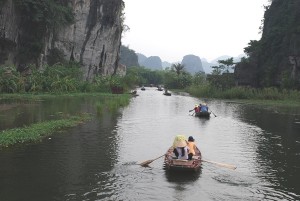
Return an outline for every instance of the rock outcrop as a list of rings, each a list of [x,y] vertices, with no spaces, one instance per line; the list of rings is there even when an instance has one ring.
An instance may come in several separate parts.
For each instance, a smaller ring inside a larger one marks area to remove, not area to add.
[[[193,55],[187,55],[183,57],[181,64],[182,64],[186,67],[183,68],[188,72],[192,74],[194,74],[198,72],[204,72],[202,65],[202,63],[200,57]]]
[[[74,20],[71,24],[61,27],[54,32],[53,30],[46,30],[43,40],[42,48],[37,57],[32,60],[27,61],[19,57],[21,51],[19,47],[26,41],[22,41],[22,35],[26,34],[26,29],[20,29],[23,17],[20,12],[16,7],[14,0],[7,0],[3,2],[0,8],[0,64],[13,64],[17,66],[24,65],[35,64],[38,68],[48,63],[49,56],[53,50],[57,50],[62,53],[65,60],[79,62],[82,68],[84,75],[84,79],[89,80],[98,74],[105,75],[110,75],[117,72],[119,57],[119,52],[121,43],[122,25],[122,12],[124,5],[123,0],[66,0],[64,3],[71,7],[74,14]],[[33,51],[31,48],[26,51]]]
[[[244,60],[237,66],[235,71],[237,82],[241,85],[246,85],[262,87],[267,87],[272,86],[288,88],[296,88],[300,89],[300,33],[299,29],[300,25],[300,1],[290,0],[280,1],[282,0],[272,0],[270,6],[267,6],[264,16],[264,23],[262,37],[259,41],[250,41],[249,46],[245,48],[245,52],[249,57],[248,59]]]

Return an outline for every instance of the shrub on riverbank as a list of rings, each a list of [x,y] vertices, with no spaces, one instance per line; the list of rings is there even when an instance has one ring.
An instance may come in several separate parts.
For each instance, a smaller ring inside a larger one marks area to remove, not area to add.
[[[86,114],[83,114],[79,116],[72,116],[67,118],[56,120],[47,121],[39,123],[33,124],[29,126],[22,128],[16,128],[2,131],[0,134],[0,146],[4,146],[5,147],[19,143],[21,143],[34,142],[51,135],[59,130],[75,126],[89,119],[90,119],[90,115]]]
[[[121,107],[123,107],[129,104],[131,95],[127,94],[117,94],[119,95],[114,95],[102,97],[100,101],[96,103],[97,111],[99,113],[101,113],[107,110],[110,111],[115,111]]]
[[[71,63],[66,65],[60,64],[56,64],[52,66],[45,66],[43,70],[39,70],[31,66],[25,71],[21,73],[17,71],[15,67],[8,66],[4,66],[0,67],[0,93],[67,93],[90,92],[94,92],[111,93],[111,87],[116,86],[123,88],[125,90],[135,85],[134,80],[131,80],[126,77],[122,77],[117,75],[109,76],[95,76],[92,81],[88,81],[82,80],[82,73],[80,68],[78,64],[74,63]]]
[[[268,88],[258,89],[247,87],[234,87],[229,89],[223,90],[214,87],[208,84],[206,85],[196,86],[192,86],[186,89],[191,95],[198,97],[212,98],[225,99],[244,99],[267,100],[289,100],[300,101],[300,92],[295,90],[290,90],[274,88]]]

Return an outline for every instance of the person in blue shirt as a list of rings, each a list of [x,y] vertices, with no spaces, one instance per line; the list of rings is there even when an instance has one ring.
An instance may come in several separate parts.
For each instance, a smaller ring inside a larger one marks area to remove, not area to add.
[[[206,103],[202,103],[204,104],[200,104],[201,108],[201,112],[208,112],[208,107]]]

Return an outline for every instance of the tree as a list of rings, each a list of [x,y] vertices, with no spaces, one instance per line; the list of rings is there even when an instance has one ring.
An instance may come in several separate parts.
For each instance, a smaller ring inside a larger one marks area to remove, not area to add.
[[[229,58],[225,60],[218,60],[219,65],[223,71],[223,73],[226,72],[224,73],[229,73],[229,69],[232,68],[232,69],[234,68],[234,64],[235,64],[233,61],[233,57]]]
[[[179,63],[176,63],[172,64],[171,68],[175,70],[176,74],[179,76],[182,72],[185,66],[183,64]]]

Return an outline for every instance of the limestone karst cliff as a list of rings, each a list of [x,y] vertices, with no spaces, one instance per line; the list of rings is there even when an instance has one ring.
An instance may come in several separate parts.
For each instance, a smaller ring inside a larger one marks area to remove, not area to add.
[[[300,89],[300,0],[273,0],[269,6],[266,6],[266,10],[264,16],[264,22],[262,32],[262,38],[258,41],[250,41],[249,46],[245,48],[245,52],[249,57],[237,65],[235,69],[235,73],[237,84],[242,85],[249,85],[259,87],[263,87],[274,86],[288,88],[296,88]]]
[[[67,0],[63,1],[59,0],[0,0],[0,64],[12,64],[17,66],[20,70],[30,64],[34,64],[37,68],[41,68],[44,64],[48,64],[57,60],[60,54],[65,61],[74,61],[80,63],[82,69],[84,74],[84,79],[89,80],[97,74],[108,75],[116,73],[118,66],[122,29],[122,14],[124,3],[122,0]]]

